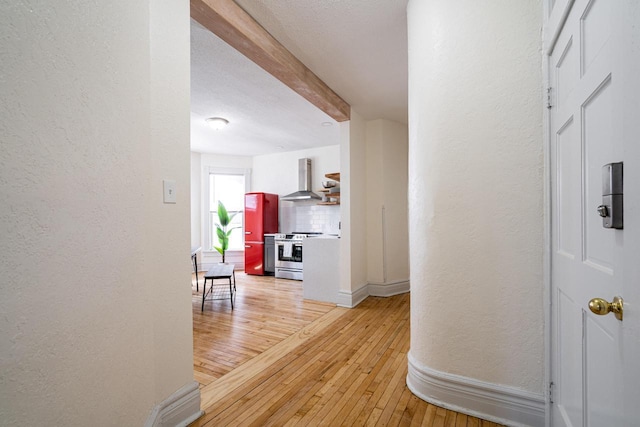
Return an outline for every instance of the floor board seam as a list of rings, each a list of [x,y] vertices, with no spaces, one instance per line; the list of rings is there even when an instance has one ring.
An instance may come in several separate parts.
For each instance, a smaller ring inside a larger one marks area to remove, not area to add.
[[[223,398],[233,391],[252,379],[260,372],[256,370],[257,365],[261,367],[260,371],[267,367],[271,366],[316,335],[323,331],[347,312],[347,308],[336,307],[300,330],[286,338],[279,343],[234,369],[201,389],[201,406],[205,411],[217,401]]]

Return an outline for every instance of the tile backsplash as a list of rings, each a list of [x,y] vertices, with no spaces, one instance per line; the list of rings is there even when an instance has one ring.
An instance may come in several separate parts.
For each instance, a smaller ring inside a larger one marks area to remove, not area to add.
[[[300,232],[318,232],[326,234],[340,234],[339,226],[340,222],[340,205],[319,205],[312,203],[295,202],[295,203],[280,204],[280,231],[286,233],[295,231]]]

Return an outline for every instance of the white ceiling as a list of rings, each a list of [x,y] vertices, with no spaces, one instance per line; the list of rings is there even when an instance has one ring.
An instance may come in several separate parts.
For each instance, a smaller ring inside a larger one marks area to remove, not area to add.
[[[407,123],[407,73],[406,0],[235,0],[281,43],[367,120],[384,118]],[[335,121],[197,23],[191,20],[191,149],[195,152],[241,155],[248,156],[339,144],[339,126]],[[231,123],[225,128],[218,131],[208,128],[204,120],[215,116],[224,117]]]

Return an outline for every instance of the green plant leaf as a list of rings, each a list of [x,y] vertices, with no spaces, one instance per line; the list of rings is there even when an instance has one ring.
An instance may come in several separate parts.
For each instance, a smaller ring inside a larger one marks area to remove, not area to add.
[[[218,216],[220,223],[221,226],[224,227],[228,226],[230,221],[229,215],[224,205],[220,200],[218,203]]]
[[[218,239],[223,240],[227,239],[227,236],[225,232],[222,227],[217,227],[216,230],[217,235]]]
[[[221,246],[215,248],[222,256],[224,262],[225,257],[225,253],[229,246],[229,237],[232,231],[237,228],[242,228],[238,226],[227,229],[230,223],[236,215],[238,213],[235,213],[230,216],[227,210],[222,202],[218,200],[218,209],[217,213],[218,215],[219,223],[215,224],[216,228],[216,232],[220,245]]]

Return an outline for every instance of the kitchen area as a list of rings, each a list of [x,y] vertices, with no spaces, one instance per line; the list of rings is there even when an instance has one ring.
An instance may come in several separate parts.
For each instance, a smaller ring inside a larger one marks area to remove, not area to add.
[[[339,146],[328,146],[294,152],[245,158],[226,156],[222,159],[227,165],[234,162],[237,168],[223,168],[227,171],[234,169],[244,172],[249,181],[244,198],[244,219],[243,230],[233,231],[243,234],[244,251],[229,250],[226,255],[227,261],[234,264],[237,270],[244,270],[247,275],[273,276],[275,280],[299,280],[303,288],[303,298],[338,304],[340,276],[340,237],[341,231]],[[200,237],[203,249],[201,253],[200,269],[205,270],[220,261],[218,254],[210,249],[212,241],[207,241],[206,223],[202,228],[204,233],[193,224],[208,218],[202,207],[208,205],[207,175],[214,171],[222,170],[213,155],[198,154],[200,165],[192,166],[192,206],[200,204],[200,209],[192,209],[192,241]]]
[[[369,295],[388,296],[409,291],[407,190],[408,142],[407,126],[402,116],[374,113],[372,109],[384,103],[362,102],[364,110],[354,109],[341,99],[335,112],[323,109],[299,94],[216,36],[204,26],[192,19],[191,26],[191,173],[190,181],[191,213],[191,246],[200,249],[198,260],[203,270],[220,261],[220,255],[213,249],[210,201],[213,197],[207,182],[212,173],[241,175],[244,179],[241,194],[260,192],[279,195],[278,228],[265,247],[274,249],[265,256],[275,258],[275,235],[305,236],[281,249],[285,252],[303,249],[302,283],[307,286],[317,275],[325,288],[329,282],[340,289],[328,291],[330,297],[312,295],[316,287],[305,286],[305,297],[332,301],[346,307],[354,307]],[[299,190],[299,159],[312,159],[312,190],[320,199],[294,201],[280,199]],[[241,239],[227,252],[226,261],[245,271],[244,235],[237,236]],[[329,188],[325,195],[322,183],[330,180],[342,183],[343,193]],[[403,92],[392,88],[394,80],[386,79],[382,88],[385,94]],[[280,276],[291,275],[290,266],[280,266]],[[274,260],[273,280],[296,280],[276,277]],[[342,173],[341,179],[336,180],[327,175]],[[374,89],[367,85],[366,93]]]

